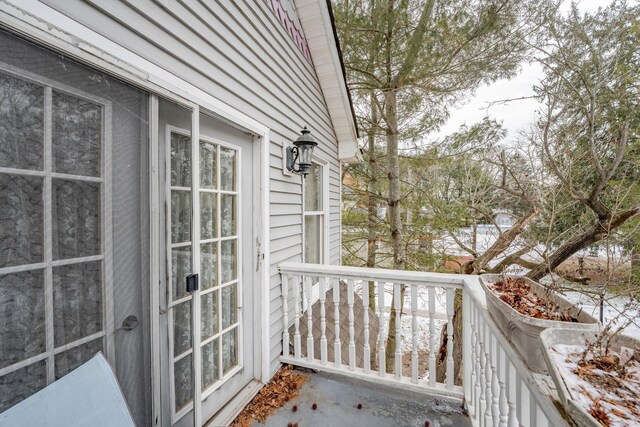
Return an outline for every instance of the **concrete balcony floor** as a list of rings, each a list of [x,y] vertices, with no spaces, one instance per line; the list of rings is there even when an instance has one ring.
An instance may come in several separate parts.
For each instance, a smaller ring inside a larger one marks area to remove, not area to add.
[[[416,426],[424,427],[428,419],[430,427],[450,426],[459,427],[472,426],[471,421],[463,411],[461,402],[457,400],[414,393],[326,373],[308,373],[309,378],[302,387],[299,396],[280,408],[266,420],[266,425],[254,421],[251,427],[284,427],[291,423],[298,423],[298,427],[374,427],[391,426],[395,427]],[[318,405],[316,410],[311,409],[314,403]],[[357,408],[359,402],[363,405],[362,410]],[[298,406],[295,413],[292,409],[294,405]]]

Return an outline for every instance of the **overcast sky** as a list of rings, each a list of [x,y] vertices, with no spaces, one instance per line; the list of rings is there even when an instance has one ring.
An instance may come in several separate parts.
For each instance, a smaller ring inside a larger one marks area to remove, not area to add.
[[[519,75],[510,80],[500,80],[490,85],[479,88],[467,104],[453,111],[449,120],[442,128],[436,137],[442,137],[457,131],[462,124],[470,125],[481,121],[483,117],[488,116],[499,121],[508,132],[507,138],[511,138],[518,130],[527,128],[533,119],[538,105],[537,101],[530,99],[514,101],[506,104],[494,104],[487,110],[488,103],[499,100],[533,96],[532,86],[542,78],[542,68],[537,64],[524,64]],[[582,0],[578,2],[580,10],[587,12],[596,11],[598,7],[610,4],[611,0]],[[562,6],[564,11],[568,11],[570,3],[568,1]]]

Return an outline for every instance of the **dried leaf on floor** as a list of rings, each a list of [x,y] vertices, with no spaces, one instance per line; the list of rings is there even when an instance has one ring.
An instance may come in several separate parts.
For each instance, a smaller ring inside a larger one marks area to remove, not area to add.
[[[309,378],[305,375],[297,373],[289,366],[283,366],[274,376],[269,383],[265,385],[237,417],[231,425],[231,427],[249,427],[252,421],[256,420],[264,424],[266,418],[287,402],[297,397],[302,386],[302,384]]]

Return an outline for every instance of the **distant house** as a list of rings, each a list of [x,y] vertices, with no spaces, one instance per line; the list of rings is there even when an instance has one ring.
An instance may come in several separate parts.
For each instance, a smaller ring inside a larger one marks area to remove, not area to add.
[[[224,423],[227,417],[278,370],[282,348],[281,278],[277,266],[286,261],[340,265],[341,164],[357,157],[357,133],[328,0],[156,1],[7,0],[0,3],[0,313],[0,413],[58,379],[101,351],[115,371],[137,426],[187,426]],[[285,153],[305,125],[318,143],[307,179],[287,171]]]
[[[501,230],[505,230],[511,228],[515,224],[517,220],[515,216],[512,211],[508,210],[493,210],[493,219],[495,223]]]

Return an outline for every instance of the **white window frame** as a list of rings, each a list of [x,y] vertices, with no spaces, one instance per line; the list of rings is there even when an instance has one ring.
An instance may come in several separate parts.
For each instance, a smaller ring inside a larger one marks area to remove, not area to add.
[[[37,355],[0,369],[0,377],[22,368],[46,360],[46,374],[47,386],[55,381],[55,356],[64,352],[100,338],[103,340],[103,351],[109,362],[115,365],[114,314],[112,276],[113,251],[112,240],[112,171],[111,138],[112,107],[111,102],[39,75],[0,62],[0,70],[4,73],[19,79],[42,86],[45,100],[44,117],[43,170],[37,170],[0,167],[0,172],[16,176],[30,176],[43,178],[43,262],[0,268],[0,275],[44,269],[45,332],[45,351]],[[53,91],[84,99],[99,105],[102,109],[102,117],[100,177],[95,177],[53,172],[52,163],[53,136],[52,131],[52,97]],[[53,178],[66,179],[79,182],[88,182],[100,184],[101,207],[100,214],[102,218],[100,230],[101,246],[101,254],[81,257],[53,260],[52,245],[52,182]],[[102,260],[102,304],[103,314],[101,331],[57,347],[54,341],[54,330],[53,269],[55,267]]]
[[[329,178],[329,162],[318,156],[314,155],[312,159],[313,164],[322,168],[322,188],[321,192],[322,202],[322,209],[318,211],[305,211],[305,202],[306,198],[305,189],[305,183],[302,184],[302,214],[303,218],[302,227],[302,258],[304,262],[306,256],[305,251],[305,228],[307,216],[323,216],[322,227],[322,239],[323,241],[321,249],[321,264],[329,264],[329,188],[328,184]]]
[[[306,244],[305,229],[307,216],[323,216],[321,235],[322,233],[321,260],[320,264],[328,264],[329,262],[329,175],[329,162],[314,154],[312,160],[313,164],[322,168],[322,187],[321,191],[322,203],[322,209],[318,211],[305,212],[305,182],[302,183],[302,258],[304,263],[306,256],[305,250]],[[303,302],[302,311],[306,310],[309,303],[312,305],[319,299],[319,282],[314,282],[311,288],[311,297],[308,301],[305,294],[305,286],[302,286],[303,292]]]

